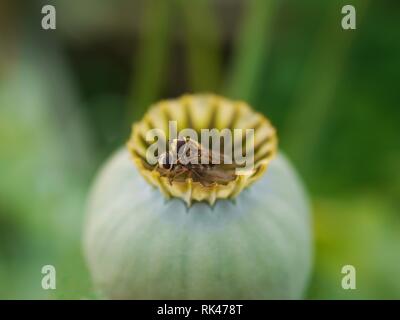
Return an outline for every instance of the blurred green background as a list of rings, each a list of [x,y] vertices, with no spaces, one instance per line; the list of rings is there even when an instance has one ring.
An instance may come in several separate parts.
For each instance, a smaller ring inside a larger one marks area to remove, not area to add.
[[[127,140],[131,123],[142,115],[149,104],[162,98],[175,97],[188,92],[212,92],[247,101],[270,118],[277,128],[281,148],[293,161],[309,190],[314,211],[315,265],[307,299],[400,299],[400,87],[400,2],[371,0],[331,1],[309,0],[117,0],[101,0],[15,1],[0,1],[0,299],[43,299],[95,299],[81,252],[81,239],[86,194],[96,171],[109,154]],[[44,4],[53,4],[57,11],[57,30],[41,30],[41,9]],[[41,267],[47,264],[55,265],[57,272],[57,291],[41,289]],[[353,4],[357,11],[357,29],[345,31],[341,28],[341,7],[346,4]],[[341,267],[348,264],[355,265],[357,272],[357,290],[341,289]]]

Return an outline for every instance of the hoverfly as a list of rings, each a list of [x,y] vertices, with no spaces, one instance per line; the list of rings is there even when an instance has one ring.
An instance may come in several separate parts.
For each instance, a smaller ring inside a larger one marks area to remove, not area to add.
[[[210,150],[206,150],[201,144],[189,138],[179,138],[171,141],[169,150],[163,153],[158,157],[158,161],[156,169],[161,175],[168,178],[170,184],[174,181],[184,181],[191,178],[194,182],[198,182],[205,186],[209,186],[215,183],[225,184],[236,179],[235,170],[237,166],[234,164],[225,164],[226,157],[222,154]],[[212,160],[218,158],[224,161],[219,164],[213,164]],[[207,163],[202,163],[201,159],[208,159]]]

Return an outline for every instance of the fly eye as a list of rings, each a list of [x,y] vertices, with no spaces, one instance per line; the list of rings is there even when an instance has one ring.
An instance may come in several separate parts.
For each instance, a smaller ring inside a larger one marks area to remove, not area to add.
[[[159,164],[162,168],[167,169],[171,169],[172,167],[172,163],[170,155],[167,153],[165,153],[161,155],[159,159]]]

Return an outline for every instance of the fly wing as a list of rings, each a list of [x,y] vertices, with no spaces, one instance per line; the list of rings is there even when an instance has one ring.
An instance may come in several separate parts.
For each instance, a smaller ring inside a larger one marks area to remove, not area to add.
[[[184,141],[181,139],[174,139],[171,143],[171,150],[177,153],[177,156],[181,163],[186,164],[190,163],[193,164],[209,164],[230,165],[234,164],[233,161],[232,156],[228,156],[221,152],[206,148],[196,141],[191,139],[188,139]],[[235,165],[232,167],[236,167]]]
[[[196,180],[197,180],[201,183],[206,186],[211,185],[215,183],[222,184],[227,184],[231,181],[235,180],[236,178],[235,170],[233,169],[226,170],[218,167],[216,166],[212,166],[206,168],[194,170],[196,174],[197,178]]]
[[[232,166],[235,167],[234,160],[233,162],[232,156],[225,155],[225,154],[216,150],[208,149],[204,147],[201,146],[199,150],[199,157],[202,157],[205,161],[209,161],[206,164],[230,165],[234,165]]]

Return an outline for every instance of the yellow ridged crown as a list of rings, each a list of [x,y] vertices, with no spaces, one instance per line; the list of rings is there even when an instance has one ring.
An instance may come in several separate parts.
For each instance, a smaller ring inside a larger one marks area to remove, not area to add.
[[[277,140],[276,131],[267,118],[251,109],[244,101],[232,101],[222,97],[210,94],[200,94],[198,95],[185,95],[177,99],[166,100],[158,102],[151,107],[140,122],[133,124],[132,133],[127,145],[134,162],[142,176],[151,184],[159,188],[166,197],[174,197],[181,198],[189,205],[194,201],[206,201],[212,206],[217,199],[235,198],[242,190],[261,177],[267,168],[268,164],[277,152]],[[194,129],[200,137],[200,129],[231,129],[254,129],[254,167],[244,175],[237,175],[235,179],[225,184],[214,183],[208,187],[189,178],[183,181],[169,181],[167,177],[161,175],[156,169],[157,164],[150,164],[146,159],[146,152],[153,141],[147,141],[146,136],[150,129],[158,129],[163,131],[169,141],[169,121],[176,121],[178,132],[186,128]]]

